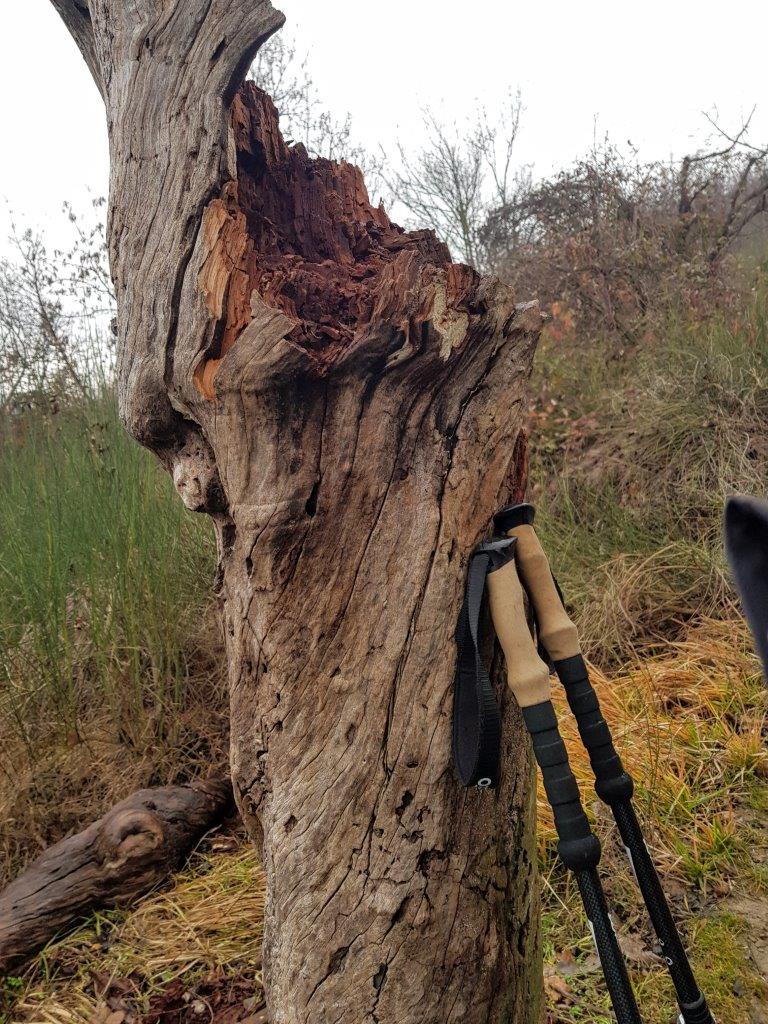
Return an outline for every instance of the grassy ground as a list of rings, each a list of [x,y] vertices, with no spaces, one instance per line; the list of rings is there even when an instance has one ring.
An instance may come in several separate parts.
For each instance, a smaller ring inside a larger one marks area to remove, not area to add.
[[[689,327],[683,318],[620,361],[608,359],[596,341],[586,350],[554,336],[545,339],[533,383],[533,496],[552,561],[587,642],[604,707],[638,787],[638,809],[702,981],[722,1023],[751,1024],[768,1020],[768,997],[763,982],[768,931],[766,693],[725,571],[720,540],[721,502],[732,491],[764,492],[768,465],[768,334],[765,299],[756,292],[739,319]],[[0,628],[3,640],[0,805],[7,870],[137,784],[182,778],[223,754],[221,655],[212,644],[205,597],[213,555],[205,524],[184,513],[164,477],[147,456],[122,437],[109,406],[97,401],[83,413],[46,415],[10,429],[0,456]],[[254,855],[236,836],[208,839],[169,888],[145,898],[133,911],[97,917],[42,955],[22,976],[6,980],[2,996],[8,1021],[121,1024],[135,1018],[158,1022],[259,1020],[261,1002],[258,941],[264,884]],[[609,1024],[607,1001],[577,895],[556,861],[551,817],[540,800],[540,856],[544,889],[546,982],[551,1022]],[[617,837],[602,808],[590,806],[604,845],[604,876],[648,1024],[672,1024],[674,1003]],[[566,735],[584,794],[590,794],[588,764],[572,730]]]
[[[535,407],[532,414],[533,458],[533,494],[540,511],[540,529],[567,595],[580,612],[583,637],[590,654],[602,663],[615,662],[677,636],[688,621],[703,616],[733,616],[736,612],[722,550],[721,519],[725,498],[734,491],[763,495],[768,474],[768,288],[760,284],[737,319],[690,324],[684,318],[670,321],[665,331],[619,361],[597,341],[585,352],[576,344],[545,337],[534,376]]]
[[[199,1019],[197,999],[218,1004],[253,999],[252,1010],[261,1002],[261,926],[264,902],[264,879],[253,849],[241,837],[213,838],[193,856],[187,869],[175,878],[172,887],[144,898],[132,912],[96,915],[81,930],[49,948],[24,975],[6,980],[4,994],[7,1019],[62,1024],[91,1024],[121,1011],[132,1018],[138,1013],[142,1019],[172,1019],[177,1007],[187,1011],[189,1020]]]
[[[768,1019],[768,1001],[761,981],[767,966],[751,960],[751,951],[768,948],[768,834],[765,823],[768,775],[765,691],[729,580],[722,549],[721,522],[724,499],[733,492],[764,494],[768,469],[768,308],[764,282],[759,282],[739,317],[692,325],[685,316],[669,322],[667,330],[618,362],[596,341],[586,354],[551,336],[545,338],[535,372],[532,432],[537,441],[533,487],[541,531],[563,589],[574,609],[588,653],[598,664],[601,698],[621,738],[621,750],[638,784],[637,803],[645,821],[652,824],[651,845],[719,1019],[737,1024]],[[554,835],[543,807],[542,857],[547,935],[548,984],[553,1021],[610,1021],[589,939],[571,945],[573,934],[587,935],[578,902],[554,859]],[[602,808],[595,807],[598,828],[604,840],[606,875],[648,1020],[667,1024],[673,1002],[665,971],[651,961],[654,941],[638,912],[632,880],[617,837]],[[572,732],[570,742],[583,791],[589,791],[589,770]]]
[[[768,913],[768,835],[765,824],[768,753],[765,742],[768,719],[765,689],[748,635],[739,620],[705,621],[687,629],[683,637],[652,657],[634,661],[610,676],[594,670],[596,684],[626,765],[636,782],[636,805],[678,920],[683,924],[694,967],[720,1021],[742,1024],[760,1020],[758,1013],[768,1014],[768,992],[754,956],[766,939],[760,928],[750,931],[750,918],[764,924]],[[610,1021],[602,981],[576,892],[555,858],[555,836],[547,806],[540,802],[540,852],[545,881],[546,961],[554,1022]],[[653,934],[644,916],[618,834],[607,811],[595,802],[591,808],[604,848],[602,873],[648,1024],[668,1024],[675,1003]],[[561,700],[573,764],[584,794],[590,792],[590,768]]]
[[[751,1024],[767,1018],[768,994],[758,963],[760,938],[753,925],[768,916],[768,838],[765,827],[768,756],[763,737],[768,721],[765,692],[744,626],[738,620],[700,623],[666,651],[608,676],[595,671],[605,710],[627,764],[637,782],[637,806],[646,825],[649,843],[692,952],[693,962],[719,1020],[733,1024]],[[239,837],[215,837],[207,842],[170,888],[148,896],[132,912],[98,916],[73,935],[52,946],[22,975],[5,983],[9,1020],[50,1024],[86,1024],[115,1015],[165,1023],[203,1019],[201,1007],[222,1022],[255,1016],[261,1004],[259,939],[265,888],[256,855]],[[540,793],[539,810],[547,994],[552,1024],[610,1024],[611,1019],[599,967],[575,889],[556,861],[554,832],[549,808]],[[614,829],[604,812],[594,804],[591,809],[604,844],[603,876],[647,1024],[671,1024],[674,999]],[[567,743],[584,793],[589,793],[589,766],[572,728],[565,728]]]

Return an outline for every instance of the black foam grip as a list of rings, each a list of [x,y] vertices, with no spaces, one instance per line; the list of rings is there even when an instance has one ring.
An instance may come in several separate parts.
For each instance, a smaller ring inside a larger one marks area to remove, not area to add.
[[[576,871],[596,866],[600,857],[600,845],[597,837],[593,834],[582,805],[578,786],[569,764],[566,749],[559,732],[556,715],[551,702],[547,701],[522,709],[524,719],[532,739],[535,757],[540,768],[548,800],[553,809],[555,824],[559,839],[558,852],[565,866]]]
[[[596,869],[600,856],[600,842],[592,832],[582,806],[577,783],[569,765],[566,748],[560,735],[555,711],[550,700],[522,709],[524,719],[532,739],[534,752],[541,771],[548,799],[553,809],[559,839],[558,853],[565,866],[574,871],[593,932],[602,967],[618,1024],[642,1024],[623,958],[611,924],[604,895]]]
[[[565,689],[569,705],[576,719],[580,735],[589,755],[596,782],[595,788],[601,799],[610,804],[631,799],[633,788],[631,777],[626,773],[620,758],[614,746],[610,730],[602,715],[597,695],[590,681],[584,659],[580,654],[555,662],[555,669]]]

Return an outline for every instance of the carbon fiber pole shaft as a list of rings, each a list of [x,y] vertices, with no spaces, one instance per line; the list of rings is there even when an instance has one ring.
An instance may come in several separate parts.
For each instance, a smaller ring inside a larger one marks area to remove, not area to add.
[[[554,665],[564,686],[569,704],[575,716],[581,737],[588,752],[596,780],[595,787],[598,796],[610,807],[618,828],[675,988],[683,1024],[714,1024],[714,1019],[695,978],[648,849],[632,803],[633,783],[615,749],[609,728],[602,715],[598,699],[582,657],[578,655]]]
[[[616,1018],[618,1022],[641,1020],[639,1012],[627,973],[626,965],[611,921],[602,887],[596,869],[591,869],[575,874],[592,932]]]
[[[570,767],[566,749],[560,734],[554,709],[550,700],[522,708],[523,716],[532,739],[535,756],[541,770],[546,793],[553,810],[559,839],[558,853],[565,866],[574,872],[618,1024],[638,1024],[642,1022],[625,963],[609,913],[604,893],[597,870],[600,857],[600,842],[592,831],[582,805],[577,783]]]

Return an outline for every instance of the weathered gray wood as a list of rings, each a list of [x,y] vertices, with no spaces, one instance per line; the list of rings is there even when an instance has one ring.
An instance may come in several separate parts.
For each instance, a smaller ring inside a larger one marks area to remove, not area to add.
[[[449,763],[454,631],[468,554],[498,505],[522,492],[526,452],[520,438],[526,380],[542,320],[535,306],[519,308],[502,284],[450,263],[447,251],[429,232],[406,234],[370,205],[360,173],[350,165],[310,160],[301,147],[285,147],[270,100],[238,80],[259,43],[283,21],[270,5],[249,0],[90,0],[90,20],[106,106],[112,161],[109,242],[119,310],[120,410],[131,433],[160,456],[188,507],[211,514],[216,522],[230,674],[233,781],[245,824],[262,845],[268,888],[263,972],[273,1024],[501,1024],[528,1024],[538,1019],[537,922],[529,765],[519,719],[505,697],[505,779],[498,793],[464,792],[457,786]]]
[[[228,780],[212,779],[187,785],[140,790],[124,800],[81,833],[65,839],[49,848],[0,894],[0,973],[13,968],[94,910],[129,902],[153,888],[180,865],[203,835],[233,809],[232,792]]]
[[[54,7],[59,13],[76,42],[89,68],[100,91],[102,90],[101,71],[95,48],[95,41],[91,23],[87,0],[51,0]]]

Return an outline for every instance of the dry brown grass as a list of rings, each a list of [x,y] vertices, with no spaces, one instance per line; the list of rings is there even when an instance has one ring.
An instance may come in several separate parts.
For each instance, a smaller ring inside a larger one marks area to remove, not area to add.
[[[0,700],[0,885],[7,884],[33,856],[106,812],[114,804],[136,790],[146,786],[183,783],[199,773],[227,765],[228,727],[224,658],[219,624],[212,609],[200,624],[198,636],[191,638],[184,702],[165,715],[150,707],[123,723],[108,706],[87,705],[63,737],[59,729],[36,722],[40,737],[29,746],[9,722],[7,709]]]
[[[768,830],[766,826],[768,767],[768,699],[746,626],[739,617],[727,621],[706,619],[687,629],[680,641],[669,643],[653,657],[637,658],[612,675],[592,667],[592,677],[623,761],[636,781],[636,804],[650,848],[699,977],[718,1019],[729,1024],[751,1024],[753,1012],[768,1011],[768,994],[752,958],[750,921],[731,910],[737,896],[742,906],[764,915],[768,906]],[[594,798],[592,770],[561,691],[554,696],[571,762],[603,845],[602,874],[647,1024],[668,1024],[675,1000],[666,971],[653,953],[655,942],[610,812]],[[559,986],[565,984],[570,1002],[560,1002],[555,987],[551,1021],[555,1024],[610,1024],[612,1018],[575,887],[556,859],[556,835],[549,807],[540,789],[538,804],[540,861],[544,883],[545,954]]]
[[[705,619],[688,630],[683,640],[668,644],[663,653],[636,661],[610,677],[592,665],[591,675],[623,761],[636,783],[636,804],[652,830],[653,850],[665,873],[701,886],[709,880],[720,884],[745,862],[752,841],[758,838],[744,819],[745,809],[759,785],[768,781],[768,703],[747,627],[740,618],[728,621]],[[561,689],[555,686],[555,700],[574,771],[585,795],[592,793],[593,778],[588,758]],[[538,805],[542,854],[556,841],[551,811],[540,788]],[[602,809],[595,807],[602,829],[611,832]]]

